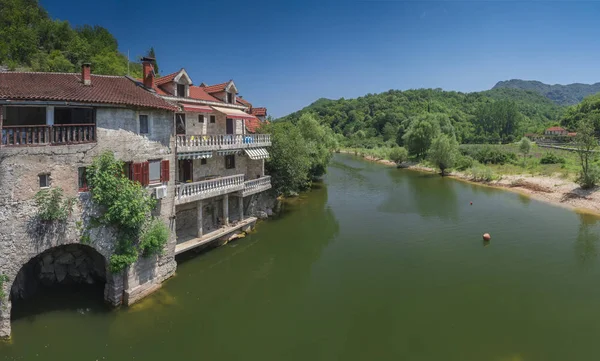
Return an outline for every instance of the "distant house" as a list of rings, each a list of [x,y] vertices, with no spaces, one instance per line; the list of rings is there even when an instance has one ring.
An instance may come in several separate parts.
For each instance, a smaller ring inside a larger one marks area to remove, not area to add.
[[[565,129],[561,127],[555,126],[556,127],[551,127],[545,130],[544,135],[549,136],[568,136],[569,132]]]
[[[577,136],[577,133],[575,132],[570,132],[566,135],[568,135],[568,137],[573,137]]]

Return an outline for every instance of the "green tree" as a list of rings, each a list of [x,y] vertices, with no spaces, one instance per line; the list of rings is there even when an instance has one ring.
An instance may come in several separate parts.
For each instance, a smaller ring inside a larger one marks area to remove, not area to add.
[[[391,123],[386,123],[383,128],[382,132],[384,141],[395,140],[396,136],[398,132],[398,127]]]
[[[440,170],[443,177],[446,173],[447,169],[454,167],[456,161],[459,156],[458,144],[455,139],[444,134],[441,134],[432,141],[431,147],[429,150],[429,158]]]
[[[272,145],[269,149],[270,157],[266,162],[265,167],[267,172],[271,177],[271,181],[273,188],[277,194],[291,195],[309,187],[311,183],[309,173],[312,164],[307,146],[298,127],[290,122],[276,122],[263,126],[259,131],[271,134],[271,139]]]
[[[430,146],[432,141],[440,132],[439,125],[434,117],[428,114],[427,115],[419,116],[412,120],[403,138],[403,140],[410,154],[414,155],[418,158],[422,158],[426,153]]]
[[[332,151],[337,148],[337,143],[332,130],[328,127],[321,126],[311,113],[307,113],[302,115],[297,124],[303,138],[311,161],[311,165],[309,175],[312,179],[323,176],[326,172],[326,168],[332,156]]]
[[[155,71],[156,76],[159,76],[159,68],[157,63],[155,51],[153,47],[151,47],[148,52],[147,56],[151,58],[156,59],[152,62],[154,69],[154,73]]]
[[[577,129],[577,135],[575,139],[576,151],[580,160],[581,171],[577,180],[581,187],[586,189],[594,187],[600,178],[600,169],[592,163],[596,160],[596,150],[598,146],[598,141],[595,135],[593,121],[591,118],[581,120]]]
[[[532,144],[531,146],[531,141],[526,137],[524,137],[518,142],[519,150],[523,155],[523,160],[525,163],[525,159],[531,150]]]
[[[390,152],[389,156],[390,160],[391,160],[397,164],[399,164],[408,160],[408,152],[405,148],[401,147],[393,147]]]

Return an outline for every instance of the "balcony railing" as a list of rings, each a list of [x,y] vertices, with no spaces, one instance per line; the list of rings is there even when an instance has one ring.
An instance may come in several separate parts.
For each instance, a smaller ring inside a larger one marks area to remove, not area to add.
[[[271,146],[270,134],[249,134],[243,135],[240,134],[236,135],[177,135],[177,152],[187,152],[209,150],[232,149],[242,149],[247,148]]]
[[[271,188],[271,176],[265,176],[260,178],[244,182],[243,196],[254,194]]]
[[[244,190],[244,174],[230,176],[190,183],[184,183],[176,186],[176,204],[181,204],[189,202],[213,197],[237,191]]]
[[[47,125],[19,126],[3,126],[1,130],[0,146],[30,146],[53,145],[79,144],[96,142],[96,124],[66,124],[64,125],[55,125],[51,126]]]

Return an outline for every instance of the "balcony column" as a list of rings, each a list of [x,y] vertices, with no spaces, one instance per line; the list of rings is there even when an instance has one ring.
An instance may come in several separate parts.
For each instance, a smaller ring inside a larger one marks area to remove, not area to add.
[[[198,238],[202,237],[203,233],[203,202],[204,201],[201,200],[197,201],[197,236]]]
[[[223,216],[224,224],[225,226],[229,226],[229,215],[228,200],[228,196],[226,193],[223,198]]]
[[[244,213],[243,204],[244,204],[243,200],[243,196],[240,195],[238,201],[239,211],[240,221],[243,221],[244,217]]]

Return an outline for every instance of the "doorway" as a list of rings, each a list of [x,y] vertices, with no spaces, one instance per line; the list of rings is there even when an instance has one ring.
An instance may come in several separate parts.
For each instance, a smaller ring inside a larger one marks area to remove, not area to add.
[[[177,114],[176,115],[176,134],[179,135],[185,135],[186,133],[186,121],[185,114],[183,113],[179,113]]]
[[[227,135],[234,134],[234,120],[230,118],[227,118],[226,121],[226,133]]]
[[[182,182],[192,182],[193,180],[193,161],[191,160],[179,160],[179,181]]]

